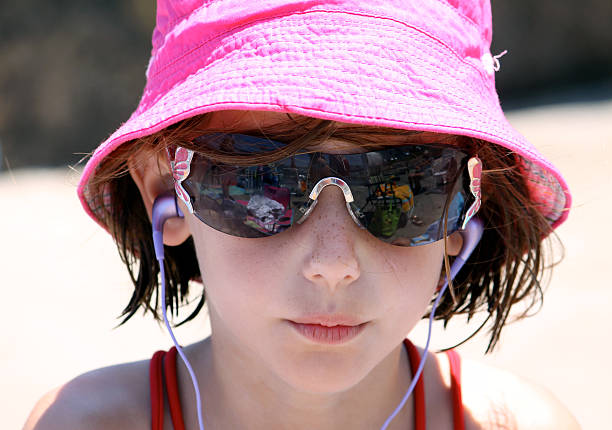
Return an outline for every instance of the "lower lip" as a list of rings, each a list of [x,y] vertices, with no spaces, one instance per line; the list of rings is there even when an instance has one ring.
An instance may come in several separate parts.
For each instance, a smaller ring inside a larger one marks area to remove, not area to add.
[[[351,340],[360,334],[364,329],[367,323],[363,323],[356,326],[344,326],[340,325],[331,327],[324,326],[317,324],[303,324],[290,321],[288,322],[303,336],[314,342],[322,344],[335,345],[345,343]]]

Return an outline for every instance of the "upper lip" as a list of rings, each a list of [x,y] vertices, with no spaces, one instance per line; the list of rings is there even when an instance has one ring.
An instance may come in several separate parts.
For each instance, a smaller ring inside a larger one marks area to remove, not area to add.
[[[291,319],[291,321],[300,324],[316,324],[328,327],[339,326],[355,326],[360,325],[364,323],[363,319],[358,318],[346,315],[336,314],[331,314],[327,315],[323,314],[319,314],[315,315],[311,315],[305,316],[298,318]]]

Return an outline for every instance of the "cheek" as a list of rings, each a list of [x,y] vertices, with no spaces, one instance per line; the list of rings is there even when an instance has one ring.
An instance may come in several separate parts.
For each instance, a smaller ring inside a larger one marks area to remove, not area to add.
[[[421,290],[425,290],[429,291],[431,286],[437,285],[440,275],[442,267],[444,251],[444,245],[442,241],[438,241],[431,244],[415,247],[410,247],[388,250],[384,255],[386,262],[403,284],[407,285],[407,289],[413,292],[413,288],[417,287]]]
[[[203,224],[198,219],[191,220],[190,225],[209,307],[230,325],[232,321],[248,326],[258,319],[249,317],[264,313],[271,304],[270,297],[274,297],[283,283],[283,275],[276,260],[270,256],[257,240],[234,237],[217,231]]]
[[[403,330],[410,331],[414,326],[425,314],[438,285],[442,268],[443,252],[443,244],[437,242],[429,245],[407,248],[386,248],[382,255],[395,279],[395,287],[388,287],[391,292],[386,299],[387,310],[390,317],[384,322],[389,325],[395,324]]]

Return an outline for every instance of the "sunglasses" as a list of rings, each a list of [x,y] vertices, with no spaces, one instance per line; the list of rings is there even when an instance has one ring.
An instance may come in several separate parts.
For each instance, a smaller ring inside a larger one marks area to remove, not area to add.
[[[280,160],[255,166],[241,166],[215,162],[196,152],[179,146],[168,150],[177,195],[193,215],[212,228],[233,236],[251,238],[265,237],[280,233],[294,225],[304,222],[316,206],[318,197],[326,186],[334,185],[342,190],[349,213],[357,225],[385,242],[402,246],[414,246],[427,244],[443,239],[445,216],[447,235],[464,228],[469,220],[479,209],[481,200],[480,181],[482,166],[478,158],[452,146],[440,144],[409,144],[369,152],[346,154],[333,154],[318,152],[298,153]],[[215,134],[199,136],[194,142],[216,148],[230,148],[239,154],[254,154],[280,148],[286,144],[265,138],[239,134]]]

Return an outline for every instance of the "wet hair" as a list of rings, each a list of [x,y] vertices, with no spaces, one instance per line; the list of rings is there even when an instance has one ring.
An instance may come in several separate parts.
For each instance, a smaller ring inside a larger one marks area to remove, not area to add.
[[[357,144],[369,150],[378,149],[390,143],[409,143],[411,137],[422,133],[418,131],[345,124],[339,126],[337,122],[287,114],[288,121],[252,130],[222,130],[209,128],[210,113],[185,120],[152,135],[125,143],[105,159],[88,186],[89,205],[97,208],[96,215],[114,237],[121,259],[126,265],[134,286],[132,297],[120,316],[123,324],[142,308],[159,320],[159,266],[154,254],[150,222],[138,188],[129,174],[128,160],[143,152],[153,154],[175,145],[192,149],[214,161],[242,165],[255,165],[279,160],[331,138]],[[478,214],[485,227],[481,241],[454,280],[452,290],[441,299],[435,318],[447,324],[454,315],[465,314],[470,319],[480,311],[486,311],[490,337],[486,352],[491,351],[499,339],[502,328],[509,321],[511,307],[520,302],[521,312],[512,318],[519,319],[529,315],[542,304],[542,286],[552,262],[550,238],[555,237],[549,224],[531,200],[520,155],[498,145],[465,136],[437,134],[436,142],[457,145],[483,160],[482,189],[483,202]],[[191,237],[179,246],[165,246],[165,257],[167,284],[166,306],[177,316],[180,305],[185,303],[192,280],[202,281],[193,241]],[[202,147],[192,141],[204,133],[231,131],[266,137],[287,143],[278,149],[267,152],[240,154],[229,148]],[[193,319],[204,306],[206,296],[203,288],[194,310],[179,325]],[[445,255],[445,270],[452,258]],[[172,189],[172,179],[168,175],[168,189]],[[473,334],[484,327],[484,322]]]

